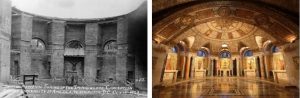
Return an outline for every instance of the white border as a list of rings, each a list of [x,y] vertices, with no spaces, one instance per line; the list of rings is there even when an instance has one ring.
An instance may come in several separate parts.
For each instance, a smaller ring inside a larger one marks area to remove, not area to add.
[[[148,32],[147,33],[147,70],[148,68],[147,77],[147,98],[152,98],[152,0],[147,0],[147,25],[148,23],[147,28]]]

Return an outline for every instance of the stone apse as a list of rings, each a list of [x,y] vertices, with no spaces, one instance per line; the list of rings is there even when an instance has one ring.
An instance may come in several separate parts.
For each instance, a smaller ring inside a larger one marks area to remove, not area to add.
[[[153,54],[152,58],[153,62],[153,86],[163,85],[164,81],[169,80],[176,81],[176,79],[187,79],[200,78],[206,76],[239,76],[252,78],[257,77],[267,79],[271,79],[278,83],[289,85],[298,86],[299,76],[299,70],[297,58],[299,53],[298,49],[299,29],[297,24],[293,20],[296,18],[291,15],[279,11],[269,6],[262,7],[250,2],[228,1],[209,1],[205,2],[197,1],[191,1],[191,3],[176,6],[172,9],[170,8],[154,14],[153,33],[152,44],[153,42]],[[227,51],[229,56],[222,57],[222,51]],[[205,56],[199,54],[200,51],[204,51]],[[168,11],[168,13],[162,13]]]
[[[22,75],[31,74],[38,75],[40,79],[51,79],[58,80],[70,77],[74,77],[79,80],[75,83],[81,84],[86,83],[90,84],[101,83],[123,83],[130,82],[135,83],[137,79],[144,78],[146,79],[146,70],[141,70],[141,68],[147,68],[145,63],[139,63],[143,61],[137,59],[136,53],[132,52],[136,47],[128,37],[135,33],[131,30],[129,30],[129,24],[132,24],[132,18],[137,11],[127,14],[109,18],[89,19],[70,19],[41,16],[21,11],[15,8],[8,7],[7,9],[12,9],[11,14],[6,13],[7,16],[1,18],[3,20],[12,20],[11,29],[12,27],[11,35],[11,57],[4,57],[12,59],[8,60],[1,60],[1,62],[11,62],[10,74],[14,79]],[[139,81],[139,87],[146,89],[146,80],[144,81]],[[5,27],[10,28],[10,21],[6,24],[1,23],[1,27]],[[3,33],[1,28],[1,34],[8,35],[10,36],[8,29]],[[4,54],[10,52],[8,49],[7,52],[0,52]],[[9,41],[5,43],[10,45]],[[5,47],[10,48],[6,44]]]

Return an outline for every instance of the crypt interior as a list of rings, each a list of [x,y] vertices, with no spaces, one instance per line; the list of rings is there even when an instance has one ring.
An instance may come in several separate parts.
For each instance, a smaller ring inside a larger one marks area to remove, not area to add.
[[[105,85],[125,87],[129,86],[134,88],[133,90],[147,91],[147,10],[146,1],[133,11],[123,15],[101,18],[84,19],[74,18],[64,18],[45,16],[23,11],[22,10],[12,6],[10,0],[0,0],[0,31],[1,29],[0,50],[0,79],[2,84],[9,85],[19,85],[23,80],[23,75],[33,75],[37,76],[36,83],[33,85],[63,86],[103,86]],[[26,83],[26,85],[32,85],[31,83]]]
[[[153,50],[152,57],[152,77],[153,91],[152,96],[155,98],[203,98],[245,98],[299,98],[299,27],[299,0],[170,0],[153,0],[152,10],[153,22],[152,46]]]

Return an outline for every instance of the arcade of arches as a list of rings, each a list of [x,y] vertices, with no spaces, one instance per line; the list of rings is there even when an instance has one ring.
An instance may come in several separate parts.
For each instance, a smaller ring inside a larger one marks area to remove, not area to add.
[[[299,42],[298,16],[292,13],[299,14],[298,7],[294,8],[286,8],[284,3],[282,6],[272,4],[281,0],[274,0],[274,2],[253,1],[249,0],[242,2],[238,0],[232,1],[209,1],[201,0],[197,1],[185,0],[180,0],[169,5],[164,0],[160,1],[154,1],[153,2],[153,37],[152,41],[153,45],[152,68],[153,74],[153,97],[171,98],[175,97],[186,98],[184,97],[211,96],[267,96],[294,97],[299,96]],[[273,91],[274,87],[280,90]]]
[[[135,90],[147,91],[147,46],[146,41],[147,33],[147,13],[147,2],[143,2],[140,6],[131,12],[116,16],[86,19],[76,18],[65,18],[42,16],[35,13],[26,12],[22,10],[12,6],[12,0],[0,0],[0,74],[1,96],[6,96],[4,90],[11,89],[19,88],[20,84],[28,85],[32,84],[24,82],[32,82],[33,85],[40,86],[84,86],[89,87],[108,86],[131,87]],[[36,96],[43,97],[52,96],[47,94],[39,96],[39,94],[28,92],[29,97]],[[31,80],[25,80],[26,76],[36,77],[36,83]],[[98,97],[101,95],[95,92],[94,97]],[[14,85],[10,88],[2,85]],[[81,10],[73,10],[79,14]],[[93,13],[98,13],[94,11]]]

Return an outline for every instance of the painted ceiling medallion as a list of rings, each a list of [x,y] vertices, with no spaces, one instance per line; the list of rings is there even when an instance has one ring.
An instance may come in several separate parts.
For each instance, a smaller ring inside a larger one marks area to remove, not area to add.
[[[224,17],[230,16],[230,15],[232,12],[230,8],[226,6],[223,6],[219,8],[217,12],[217,13],[219,16]]]
[[[211,29],[216,31],[219,32],[225,33],[226,32],[232,32],[236,30],[242,26],[242,22],[239,22],[232,19],[226,18],[219,18],[210,22],[207,22],[207,24]]]
[[[195,28],[200,32],[202,32],[201,36],[202,36],[209,39],[217,40],[222,41],[220,40],[227,41],[236,40],[244,38],[252,34],[256,31],[257,28],[253,25],[241,22],[233,19],[227,18],[219,18],[199,25]]]

